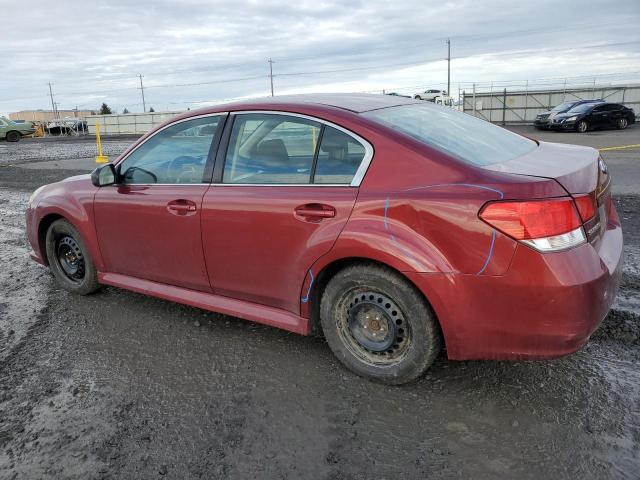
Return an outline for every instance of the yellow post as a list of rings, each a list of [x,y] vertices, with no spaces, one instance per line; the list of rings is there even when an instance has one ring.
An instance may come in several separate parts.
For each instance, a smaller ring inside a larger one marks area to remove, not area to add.
[[[96,122],[96,143],[98,156],[97,154],[96,159],[96,163],[108,163],[109,161],[108,156],[103,155],[103,151],[101,142],[100,133],[100,126],[99,122]]]

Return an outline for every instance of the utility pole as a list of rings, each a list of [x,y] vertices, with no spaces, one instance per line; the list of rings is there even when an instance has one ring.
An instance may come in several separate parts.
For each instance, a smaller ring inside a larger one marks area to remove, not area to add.
[[[449,37],[446,41],[448,53],[447,54],[447,63],[448,61],[447,68],[447,78],[448,76],[447,83],[447,95],[451,96],[450,91],[450,68],[451,56],[450,41]]]
[[[269,66],[269,72],[270,82],[271,94],[272,98],[274,96],[273,77],[273,69],[272,67],[274,62],[273,61],[270,57],[268,60]]]
[[[49,82],[48,84],[49,88],[51,101],[52,107],[52,113],[55,119],[57,117],[56,113],[56,109],[53,96],[51,83]]]
[[[140,83],[140,87],[142,96],[143,109],[143,113],[146,113],[146,106],[144,94],[144,89],[142,79],[143,78],[142,74],[139,74]]]

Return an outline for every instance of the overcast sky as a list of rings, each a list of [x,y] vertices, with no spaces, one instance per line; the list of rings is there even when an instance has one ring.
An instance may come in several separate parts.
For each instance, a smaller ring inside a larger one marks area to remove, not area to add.
[[[505,81],[552,79],[571,77],[568,82],[593,82],[587,76],[600,75],[598,82],[640,81],[640,0],[594,1],[537,0],[533,1],[350,1],[297,0],[283,1],[202,1],[130,0],[74,1],[68,0],[30,1],[0,0],[0,113],[36,108],[51,109],[48,81],[60,108],[96,109],[103,101],[118,110],[142,111],[138,74],[142,73],[147,104],[157,110],[195,108],[228,99],[269,94],[268,57],[273,59],[275,94],[309,92],[390,90],[409,94],[429,88],[446,87],[446,37],[451,37],[451,91],[457,97],[458,87],[471,90],[471,82],[495,82],[502,89]]]

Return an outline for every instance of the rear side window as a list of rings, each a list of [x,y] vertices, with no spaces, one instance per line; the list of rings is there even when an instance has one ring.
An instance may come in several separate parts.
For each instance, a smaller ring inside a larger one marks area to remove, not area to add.
[[[321,123],[292,116],[261,114],[242,114],[235,118],[225,162],[223,178],[224,183],[248,184],[252,183],[277,184],[305,184],[310,182],[313,163],[321,129]]]
[[[309,184],[330,184],[349,185],[353,179],[366,154],[365,147],[351,135],[311,119],[281,114],[248,113],[237,115],[234,121],[224,166],[223,183],[234,184],[282,184],[286,185]]]
[[[352,180],[365,155],[365,150],[364,146],[349,135],[332,127],[326,126],[323,133],[313,179],[314,183],[323,184],[349,184]]]
[[[468,114],[455,111],[450,108],[424,104],[411,104],[380,109],[362,113],[364,116],[408,135],[425,144],[440,150],[471,164],[482,166],[508,161],[530,152],[537,147],[536,142]]]

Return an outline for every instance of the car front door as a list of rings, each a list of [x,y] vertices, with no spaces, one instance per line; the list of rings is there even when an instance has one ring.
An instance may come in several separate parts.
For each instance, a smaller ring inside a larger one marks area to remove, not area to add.
[[[166,127],[147,139],[117,165],[118,181],[115,185],[100,188],[94,199],[95,222],[100,248],[107,271],[202,291],[211,291],[203,255],[200,224],[202,199],[210,183],[213,158],[226,116],[218,114],[180,121]]]
[[[373,153],[371,146],[364,140],[336,126],[331,126],[319,120],[288,114],[246,112],[232,115],[225,130],[223,143],[229,144],[225,151],[220,149],[214,174],[214,183],[204,196],[202,212],[203,243],[209,277],[215,293],[299,313],[302,285],[311,265],[322,255],[329,251],[346,223],[353,208],[361,179]]]

